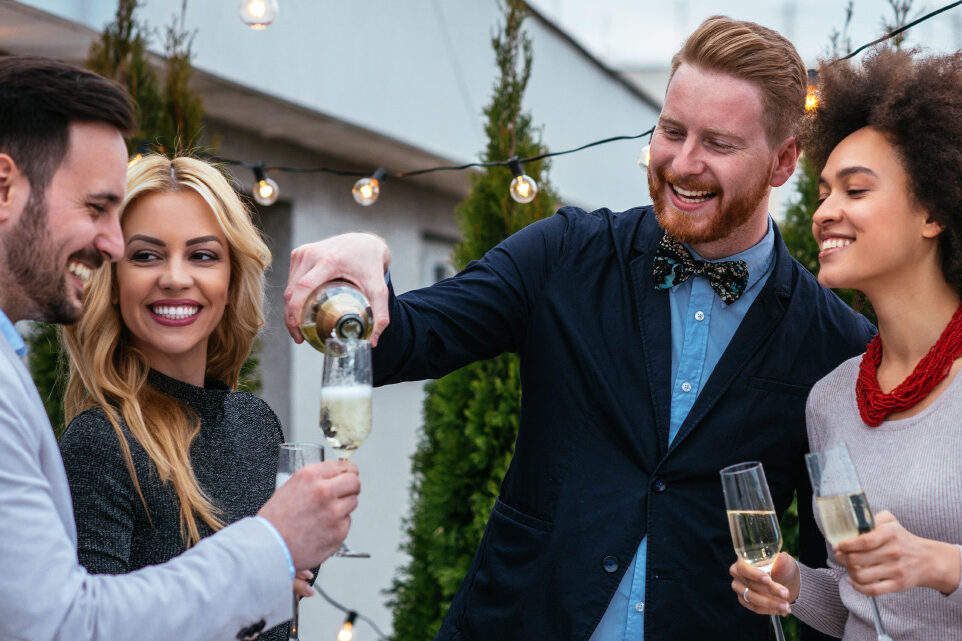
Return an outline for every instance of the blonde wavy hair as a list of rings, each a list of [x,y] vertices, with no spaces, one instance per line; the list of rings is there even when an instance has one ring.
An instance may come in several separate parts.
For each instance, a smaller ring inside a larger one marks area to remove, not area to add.
[[[143,355],[130,343],[131,334],[123,323],[116,297],[115,267],[108,263],[99,268],[91,279],[84,296],[84,314],[77,324],[63,327],[61,336],[70,357],[68,382],[65,395],[65,413],[68,421],[88,408],[101,408],[114,428],[132,480],[146,511],[146,505],[120,419],[147,453],[162,482],[170,482],[179,498],[181,535],[188,548],[200,540],[197,518],[216,531],[222,527],[221,513],[199,485],[191,465],[190,446],[200,429],[200,419],[183,403],[170,403],[170,398],[146,384],[149,367]],[[207,202],[227,240],[231,274],[227,306],[223,318],[208,339],[206,377],[219,380],[236,389],[241,368],[264,321],[263,306],[266,270],[272,256],[251,218],[250,212],[219,168],[200,160],[188,157],[169,159],[161,155],[146,156],[127,170],[127,195],[121,207],[121,220],[130,207],[150,195],[193,190]]]

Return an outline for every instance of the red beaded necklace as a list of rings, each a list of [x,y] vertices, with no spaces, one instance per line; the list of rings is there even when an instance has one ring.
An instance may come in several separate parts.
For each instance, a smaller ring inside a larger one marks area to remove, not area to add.
[[[909,376],[889,393],[882,393],[877,380],[877,370],[882,358],[882,345],[879,334],[875,336],[869,344],[862,358],[856,383],[856,397],[861,418],[868,425],[874,427],[880,425],[890,414],[911,408],[925,398],[937,384],[947,376],[955,359],[962,353],[962,304],[957,309],[937,342],[920,361]]]

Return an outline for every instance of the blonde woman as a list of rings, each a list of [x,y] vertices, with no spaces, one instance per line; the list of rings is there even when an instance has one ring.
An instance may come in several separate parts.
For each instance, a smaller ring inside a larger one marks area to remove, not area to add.
[[[272,494],[281,427],[273,411],[260,398],[236,390],[240,370],[263,323],[264,274],[271,256],[243,203],[218,169],[198,159],[146,156],[127,172],[127,195],[120,214],[125,250],[118,263],[103,266],[92,278],[85,294],[85,315],[63,333],[71,362],[65,402],[69,424],[60,444],[73,498],[81,563],[91,572],[118,574],[166,561],[226,524],[257,512]],[[264,634],[265,639],[287,639],[286,623]],[[303,573],[294,588],[303,597],[311,593]]]

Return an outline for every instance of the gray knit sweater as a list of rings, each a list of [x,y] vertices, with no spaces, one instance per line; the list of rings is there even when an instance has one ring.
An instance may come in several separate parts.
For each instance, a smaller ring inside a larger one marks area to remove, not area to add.
[[[845,441],[873,512],[889,510],[908,531],[922,537],[959,545],[962,541],[962,376],[956,376],[942,394],[919,414],[905,419],[884,421],[879,427],[868,427],[860,418],[855,397],[855,385],[861,356],[844,362],[814,386],[807,402],[807,427],[812,452]],[[813,569],[801,565],[801,591],[792,611],[797,617],[816,628],[849,641],[876,641],[868,597],[851,588],[844,568],[835,563],[829,549],[829,569]],[[928,587],[877,596],[884,624],[893,640],[938,641],[962,638],[962,588],[947,596]]]
[[[73,418],[59,442],[71,491],[78,534],[79,561],[92,573],[118,574],[165,562],[184,551],[179,522],[179,502],[171,486],[161,483],[144,449],[123,425],[141,489],[149,511],[149,516],[134,487],[114,430],[101,409],[90,409]],[[265,402],[250,394],[230,391],[225,384],[210,380],[204,388],[190,385],[151,370],[148,384],[190,407],[200,418],[201,428],[191,448],[191,461],[197,480],[214,504],[223,511],[222,522],[230,523],[256,513],[274,491],[278,446],[283,437],[277,417]],[[262,634],[261,639],[287,641],[287,623]],[[213,533],[204,523],[198,522],[202,537]]]

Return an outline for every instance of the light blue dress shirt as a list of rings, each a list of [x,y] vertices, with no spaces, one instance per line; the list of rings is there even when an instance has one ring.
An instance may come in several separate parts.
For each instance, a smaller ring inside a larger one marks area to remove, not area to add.
[[[674,439],[703,387],[745,315],[770,275],[774,264],[774,232],[770,217],[767,234],[758,244],[738,254],[718,260],[745,260],[750,274],[746,288],[737,301],[728,306],[715,295],[706,278],[696,275],[669,289],[671,317],[671,358],[672,390],[670,408],[669,441]],[[642,539],[636,554],[589,641],[644,641],[645,584],[647,536]],[[688,247],[694,259],[703,260],[699,255]]]
[[[8,342],[21,359],[25,357],[27,353],[27,348],[22,338],[17,331],[14,325],[2,310],[0,310],[0,332]]]

